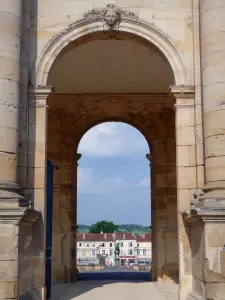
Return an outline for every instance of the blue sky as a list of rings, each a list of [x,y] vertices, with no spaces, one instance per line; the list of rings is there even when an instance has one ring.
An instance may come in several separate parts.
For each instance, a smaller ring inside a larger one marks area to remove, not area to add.
[[[79,162],[78,173],[78,223],[88,225],[97,221],[105,219],[112,221],[118,224],[133,223],[146,225],[150,225],[150,175],[149,162],[145,156],[149,151],[149,147],[143,135],[133,127],[124,123],[108,122],[96,126],[91,129],[85,134],[80,143],[78,151],[82,156]]]

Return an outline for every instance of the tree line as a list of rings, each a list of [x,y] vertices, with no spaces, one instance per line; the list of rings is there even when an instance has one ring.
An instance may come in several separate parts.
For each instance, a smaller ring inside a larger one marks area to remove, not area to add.
[[[90,225],[79,224],[78,227],[78,233],[99,233],[103,232],[104,233],[121,232],[146,233],[152,232],[151,231],[150,226],[145,226],[137,224],[123,224],[117,225],[110,221],[109,221],[104,220],[97,222],[89,226]]]

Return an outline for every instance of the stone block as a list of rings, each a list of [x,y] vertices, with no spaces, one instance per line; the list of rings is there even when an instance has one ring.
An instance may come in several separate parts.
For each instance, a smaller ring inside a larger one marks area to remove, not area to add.
[[[0,144],[0,148],[2,152],[12,153],[17,153],[17,138],[18,134],[17,130],[9,128],[4,127],[0,127],[0,139],[1,143]]]
[[[188,108],[190,107],[184,108],[182,107],[177,109],[176,120],[176,126],[179,127],[191,127],[195,125],[195,112],[194,108]]]
[[[15,183],[16,182],[17,176],[17,158],[16,154],[12,154],[8,153],[0,152],[0,164],[1,168],[0,175],[0,180],[7,181],[11,181],[12,179]]]
[[[7,299],[17,298],[17,282],[15,281],[0,281],[0,298]]]
[[[205,128],[205,132],[204,133],[207,138],[211,136],[222,135],[224,135],[225,133],[225,109],[224,109],[221,108],[216,111],[208,112],[204,117]],[[225,149],[225,146],[224,147]]]
[[[0,264],[0,282],[3,281],[3,282],[8,281],[14,280],[13,279],[18,277],[18,261],[11,261],[5,260],[7,261],[1,261]],[[0,258],[1,260],[1,256]]]
[[[8,261],[13,260],[18,260],[18,236],[12,235],[9,236],[5,235],[6,236],[2,235],[0,237],[0,260],[4,260]]]
[[[29,166],[28,171],[28,188],[43,189],[45,189],[46,183],[46,168],[41,168],[35,167],[37,168],[30,168]]]
[[[207,169],[207,182],[213,182],[220,181],[224,181],[225,173],[224,175],[225,163],[225,156],[220,156],[216,157],[217,156],[213,157],[206,158],[205,163],[205,165]]]
[[[194,145],[192,146],[177,146],[177,166],[182,167],[186,167],[195,166],[196,164],[196,158],[195,147]]]
[[[188,211],[189,211],[190,207],[191,199],[192,201],[190,194],[190,189],[180,189],[179,187],[177,194],[178,192],[177,201],[177,208],[180,213],[182,213]]]
[[[224,92],[224,83],[222,82],[215,82],[213,85],[205,86],[203,92],[203,97],[206,97],[211,100],[209,101],[204,101],[204,112],[207,113],[216,110],[220,109],[223,110],[225,109]],[[225,43],[225,38],[224,40],[224,45]]]
[[[177,170],[177,177],[178,175],[177,183],[178,189],[191,189],[196,187],[196,168],[194,167],[179,167]]]
[[[177,127],[177,146],[182,146],[189,145],[187,146],[194,145],[195,145],[195,130],[194,126],[192,127]]]

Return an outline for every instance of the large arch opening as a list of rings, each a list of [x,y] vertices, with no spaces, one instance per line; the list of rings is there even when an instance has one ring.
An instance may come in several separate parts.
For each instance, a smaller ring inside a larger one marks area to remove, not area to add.
[[[55,167],[54,173],[53,228],[52,278],[53,282],[67,282],[74,281],[77,277],[75,240],[77,228],[77,165],[80,155],[77,151],[79,143],[82,137],[89,129],[98,124],[111,121],[124,122],[137,128],[145,137],[151,148],[151,153],[148,157],[151,163],[152,174],[151,179],[152,225],[154,229],[152,233],[152,242],[154,246],[152,250],[153,263],[152,268],[152,281],[170,281],[177,282],[178,278],[177,213],[175,116],[173,108],[175,99],[167,94],[168,86],[175,84],[175,76],[170,64],[161,51],[151,44],[129,33],[120,32],[117,36],[107,38],[102,32],[83,37],[68,45],[57,57],[51,67],[48,75],[47,84],[53,86],[55,93],[48,100],[48,147],[47,154],[48,158]]]
[[[79,279],[91,280],[95,279],[120,281],[126,278],[137,280],[149,280],[152,257],[151,252],[151,232],[149,227],[151,223],[150,194],[150,177],[149,162],[146,158],[146,153],[149,154],[149,146],[143,135],[133,127],[127,124],[119,122],[106,122],[93,127],[81,139],[78,150],[82,155],[79,161],[78,178],[77,221],[79,225],[76,244],[77,250],[77,267],[79,271]]]

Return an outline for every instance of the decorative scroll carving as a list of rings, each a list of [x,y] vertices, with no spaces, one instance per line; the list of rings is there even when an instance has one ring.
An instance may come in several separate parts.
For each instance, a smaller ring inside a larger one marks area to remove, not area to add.
[[[195,190],[193,194],[194,198],[194,199],[191,204],[192,205],[196,205],[199,201],[200,197],[204,195],[205,194],[203,190],[199,188]]]
[[[118,30],[121,20],[122,17],[133,18],[138,19],[138,15],[134,13],[135,12],[121,10],[119,7],[113,4],[108,4],[105,8],[101,9],[97,9],[95,8],[91,10],[84,14],[84,18],[87,19],[91,20],[99,18],[103,18],[104,30]]]

